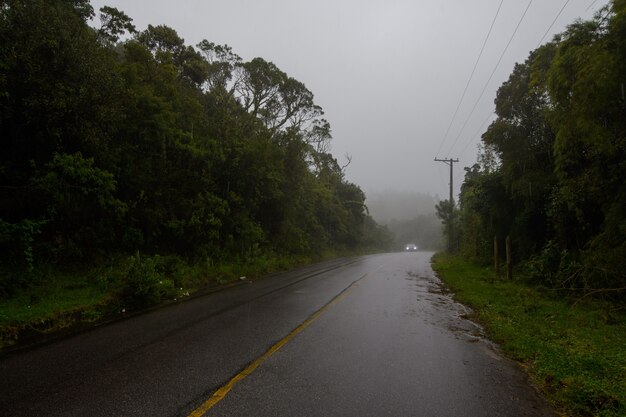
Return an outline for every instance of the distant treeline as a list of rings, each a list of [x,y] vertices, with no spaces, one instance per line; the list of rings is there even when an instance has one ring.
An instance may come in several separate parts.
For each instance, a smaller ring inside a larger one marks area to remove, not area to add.
[[[344,169],[329,152],[331,128],[307,87],[260,57],[246,63],[227,46],[204,41],[194,47],[185,44],[172,27],[152,26],[138,33],[129,17],[117,9],[105,7],[99,11],[99,28],[89,26],[95,13],[88,0],[2,0],[0,10],[0,270],[29,272],[43,264],[94,262],[116,253],[174,254],[185,258],[227,262],[269,252],[284,254],[319,254],[327,251],[383,248],[392,238],[366,214],[364,192],[344,178]],[[2,273],[0,293],[28,284],[27,274]]]
[[[514,261],[524,264],[536,281],[546,286],[624,298],[626,288],[626,0],[614,0],[591,20],[575,22],[550,42],[531,52],[526,62],[516,65],[508,80],[500,88],[495,99],[497,118],[483,135],[479,163],[467,170],[460,198],[460,212],[454,217],[459,234],[455,236],[456,246],[466,255],[486,260],[492,257],[494,235],[502,242],[509,235],[512,243]],[[440,215],[446,219],[446,208],[444,203],[438,207]]]
[[[445,247],[443,237],[441,224],[435,213],[436,198],[428,194],[398,191],[389,189],[378,193],[368,193],[367,204],[370,213],[374,219],[381,224],[386,225],[395,238],[394,250],[404,250],[407,243],[413,243],[423,250],[439,250]]]

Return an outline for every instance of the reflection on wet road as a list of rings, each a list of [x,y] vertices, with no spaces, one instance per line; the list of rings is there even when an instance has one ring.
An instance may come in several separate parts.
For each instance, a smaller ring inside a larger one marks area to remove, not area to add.
[[[465,318],[469,312],[449,295],[430,269],[430,253],[417,252],[376,255],[326,262],[187,301],[32,350],[0,358],[0,408],[6,416],[183,416],[192,415],[227,416],[546,416],[553,415],[514,364],[502,358],[482,334],[481,328]],[[224,394],[207,406],[216,392]]]
[[[225,416],[261,415],[348,416],[546,416],[552,414],[513,363],[503,359],[483,337],[481,327],[464,318],[470,312],[462,305],[455,303],[430,268],[429,253],[398,253],[369,258],[363,267],[369,272],[341,302],[335,305],[234,388],[225,399],[211,409],[206,415]]]

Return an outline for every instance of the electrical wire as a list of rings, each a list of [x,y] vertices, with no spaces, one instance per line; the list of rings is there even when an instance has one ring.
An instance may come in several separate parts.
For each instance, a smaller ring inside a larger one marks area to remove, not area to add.
[[[483,88],[471,111],[460,130],[448,152],[447,155],[449,155],[456,144],[464,129],[474,112],[484,93],[501,62],[512,41],[529,9],[533,1],[534,0],[530,0],[516,26],[506,46],[502,52],[495,66]]]
[[[443,138],[437,151],[437,156],[446,140],[452,125],[457,115],[459,109],[462,103],[468,88],[473,77],[476,69],[484,50],[493,28],[502,6],[504,0],[501,0],[493,19],[492,20],[491,25],[486,36],[484,40],[480,51],[465,87],[448,126]]]
[[[540,46],[557,20],[560,16],[567,5],[570,1],[571,0],[567,0],[563,5],[557,15],[552,22],[548,28],[545,32],[541,39],[538,43],[535,48],[536,49]],[[594,0],[594,4],[596,0]]]
[[[556,16],[550,25],[547,29],[535,48],[535,49],[539,47],[542,43],[547,35],[571,0],[566,0]],[[482,129],[489,119],[493,117],[494,113],[491,112],[487,117],[482,123],[476,132],[466,144],[460,153],[459,157],[463,155],[467,149],[470,144],[473,143],[476,138],[480,133]],[[455,182],[459,183],[461,179],[464,175],[464,173],[459,173],[455,179]],[[594,0],[585,10],[585,12],[592,8],[597,1],[598,0]],[[525,14],[533,0],[531,0],[524,14]],[[522,14],[522,17],[518,23],[518,27],[524,17]],[[462,131],[465,126],[465,123],[461,130]],[[512,36],[512,38],[515,34],[515,31]],[[496,63],[496,69],[499,62],[499,60],[497,65]],[[474,110],[473,108],[470,117]],[[451,151],[453,147],[449,149]],[[485,84],[487,85],[489,81]],[[479,96],[478,102],[480,100]],[[508,43],[507,46],[508,49]],[[510,44],[510,39],[509,42]],[[506,52],[506,47],[505,50]],[[495,73],[495,68],[494,71]],[[492,74],[493,76],[493,71]],[[483,91],[484,93],[484,88]],[[482,96],[482,91],[481,94]],[[460,132],[459,135],[460,137]],[[457,138],[458,140],[458,135]],[[455,142],[456,144],[456,139]]]
[[[490,112],[488,115],[484,120],[480,126],[476,131],[472,137],[473,139],[467,142],[465,147],[463,149],[459,155],[459,159],[462,156],[468,147],[470,143],[472,143],[478,136],[481,133],[484,126],[495,114],[496,113]],[[462,172],[456,175],[455,182],[459,183],[463,178],[464,179],[465,174],[466,173]]]
[[[597,1],[598,0],[594,0],[586,9],[585,11],[588,11]]]
[[[556,16],[550,25],[545,32],[541,39],[538,43],[535,49],[539,47],[560,16],[564,10],[571,0],[566,0]],[[460,154],[460,156],[463,155],[468,146],[472,142],[476,135],[474,135],[472,140],[468,141],[463,149]],[[586,9],[586,11],[590,9],[598,0],[594,0]],[[487,118],[481,125],[479,131],[482,127],[491,116],[491,114]]]
[[[480,133],[481,133],[484,126],[494,115],[495,114],[491,111],[476,131],[473,136],[471,136],[472,139],[466,143],[466,144],[462,151],[460,152],[459,157],[460,158],[464,153],[467,149],[470,143],[472,143]]]

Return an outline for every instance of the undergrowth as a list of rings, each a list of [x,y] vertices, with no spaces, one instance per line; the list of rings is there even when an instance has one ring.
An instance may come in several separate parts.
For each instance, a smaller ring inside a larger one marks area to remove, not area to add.
[[[168,302],[180,301],[198,291],[226,285],[244,279],[256,279],[273,272],[281,271],[312,262],[311,258],[268,255],[226,263],[219,263],[206,259],[198,262],[190,263],[176,256],[146,256],[138,253],[133,256],[115,258],[98,266],[75,268],[69,271],[49,268],[45,271],[37,271],[41,277],[35,285],[17,290],[0,297],[0,349],[21,343],[26,334],[31,337],[43,336],[78,325],[84,326],[125,315],[131,312]],[[8,274],[20,272],[4,271]]]
[[[539,287],[533,287],[521,281],[508,281],[494,277],[494,273],[488,268],[477,266],[454,256],[438,253],[433,259],[433,267],[446,284],[452,289],[457,299],[473,308],[475,319],[484,325],[490,337],[499,344],[506,355],[520,362],[546,397],[568,416],[595,416],[610,417],[626,415],[626,315],[612,304],[590,299],[571,299],[558,292]]]

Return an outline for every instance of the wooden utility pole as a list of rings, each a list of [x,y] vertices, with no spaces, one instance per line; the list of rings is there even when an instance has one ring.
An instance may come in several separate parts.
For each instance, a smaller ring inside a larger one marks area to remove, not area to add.
[[[450,196],[449,200],[450,204],[449,223],[448,228],[449,233],[448,240],[448,248],[449,252],[453,252],[453,222],[454,210],[453,187],[453,165],[455,162],[459,162],[459,159],[453,159],[451,158],[447,159],[443,159],[435,158],[434,161],[443,162],[450,166],[450,184],[449,182],[450,190]]]

